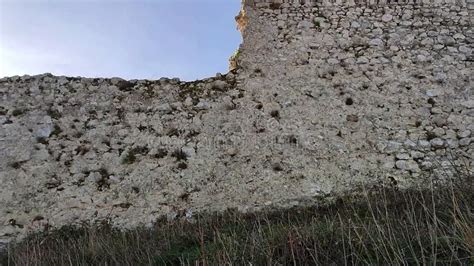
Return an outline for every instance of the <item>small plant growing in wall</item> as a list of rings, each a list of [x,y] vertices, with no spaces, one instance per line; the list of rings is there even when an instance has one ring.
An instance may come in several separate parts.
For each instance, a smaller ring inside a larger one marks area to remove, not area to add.
[[[14,109],[12,112],[12,116],[20,116],[24,114],[25,112],[26,114],[26,110],[22,109]]]
[[[131,151],[128,151],[122,159],[122,164],[133,164],[136,160],[137,159],[134,150],[129,150]]]
[[[125,164],[130,164],[134,163],[137,159],[137,155],[141,155],[144,156],[148,154],[149,150],[147,147],[143,146],[138,146],[129,150],[122,158],[122,163]]]
[[[181,149],[177,149],[170,155],[175,158],[176,158],[177,161],[186,161],[187,159],[187,154]]]
[[[240,53],[240,49],[237,49],[234,53],[229,59],[229,69],[232,70],[237,69],[239,66],[238,62],[239,62]]]
[[[320,21],[315,19],[314,21],[313,19],[313,23],[316,28],[320,28],[321,26],[321,25]]]

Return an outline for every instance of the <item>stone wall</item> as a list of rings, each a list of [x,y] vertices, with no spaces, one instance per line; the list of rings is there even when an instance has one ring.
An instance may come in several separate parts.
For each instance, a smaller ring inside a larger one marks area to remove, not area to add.
[[[250,24],[244,31],[243,55],[239,64],[249,72],[259,73],[250,81],[255,82],[254,87],[261,87],[258,93],[268,95],[289,91],[283,98],[289,103],[293,101],[291,108],[284,108],[289,117],[297,117],[297,113],[304,113],[306,122],[298,127],[299,132],[313,132],[318,124],[329,136],[325,146],[343,140],[349,158],[346,164],[358,165],[358,157],[364,160],[358,168],[384,169],[385,174],[417,178],[426,170],[451,174],[434,164],[451,165],[453,152],[461,154],[459,164],[469,161],[472,168],[472,132],[474,127],[473,40],[473,12],[464,3],[452,4],[371,4],[347,5],[316,4],[312,1],[254,1],[247,4],[246,13],[249,21],[259,21]],[[291,127],[295,121],[290,121],[282,127]],[[331,158],[339,158],[334,153]]]
[[[285,1],[246,1],[239,19],[244,41],[234,59],[238,68],[227,74],[195,82],[181,82],[175,79],[141,80],[59,77],[48,75],[9,77],[0,80],[0,184],[0,239],[4,241],[31,231],[85,221],[92,222],[109,218],[117,226],[128,228],[141,224],[149,224],[162,215],[170,217],[192,216],[193,212],[223,210],[230,208],[249,211],[264,207],[284,207],[312,203],[352,190],[360,184],[384,184],[403,188],[425,182],[428,178],[445,179],[452,176],[456,167],[474,171],[474,151],[473,12],[465,2],[450,3],[388,4],[380,1],[374,4]]]

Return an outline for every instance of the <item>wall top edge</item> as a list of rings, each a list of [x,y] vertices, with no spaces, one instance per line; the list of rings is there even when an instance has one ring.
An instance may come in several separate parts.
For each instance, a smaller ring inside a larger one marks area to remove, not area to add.
[[[249,6],[264,7],[271,5],[294,5],[317,6],[365,6],[363,5],[372,6],[385,6],[408,5],[416,5],[431,6],[448,5],[466,7],[470,10],[474,5],[474,0],[243,0],[245,5]]]

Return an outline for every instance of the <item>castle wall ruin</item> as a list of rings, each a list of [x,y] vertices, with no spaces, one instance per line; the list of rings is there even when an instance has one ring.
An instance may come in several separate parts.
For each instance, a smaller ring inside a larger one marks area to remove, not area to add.
[[[472,2],[454,1],[393,2],[389,1],[246,1],[239,19],[244,41],[233,61],[236,68],[227,74],[195,82],[182,82],[176,79],[140,80],[70,77],[56,77],[49,74],[4,78],[0,80],[0,240],[5,241],[32,231],[69,224],[107,220],[122,228],[151,224],[163,214],[170,219],[203,211],[222,211],[232,207],[244,212],[266,207],[287,207],[320,202],[326,198],[350,191],[362,184],[382,184],[407,188],[433,178],[446,180],[454,175],[457,166],[474,172],[474,16]]]

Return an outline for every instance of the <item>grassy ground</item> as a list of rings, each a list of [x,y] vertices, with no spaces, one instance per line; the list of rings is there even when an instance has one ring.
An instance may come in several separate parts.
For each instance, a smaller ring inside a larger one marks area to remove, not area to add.
[[[196,217],[194,222],[179,220],[171,222],[159,221],[153,229],[139,228],[133,231],[121,232],[112,228],[106,223],[97,226],[77,228],[69,227],[34,235],[19,243],[11,245],[2,262],[6,265],[178,265],[315,265],[358,265],[362,264],[379,265],[419,264],[428,265],[474,265],[474,211],[473,175],[467,175],[460,183],[438,188],[404,191],[377,188],[362,192],[359,196],[344,197],[329,206],[304,208],[247,214],[240,214],[231,211],[218,215],[209,214]]]

